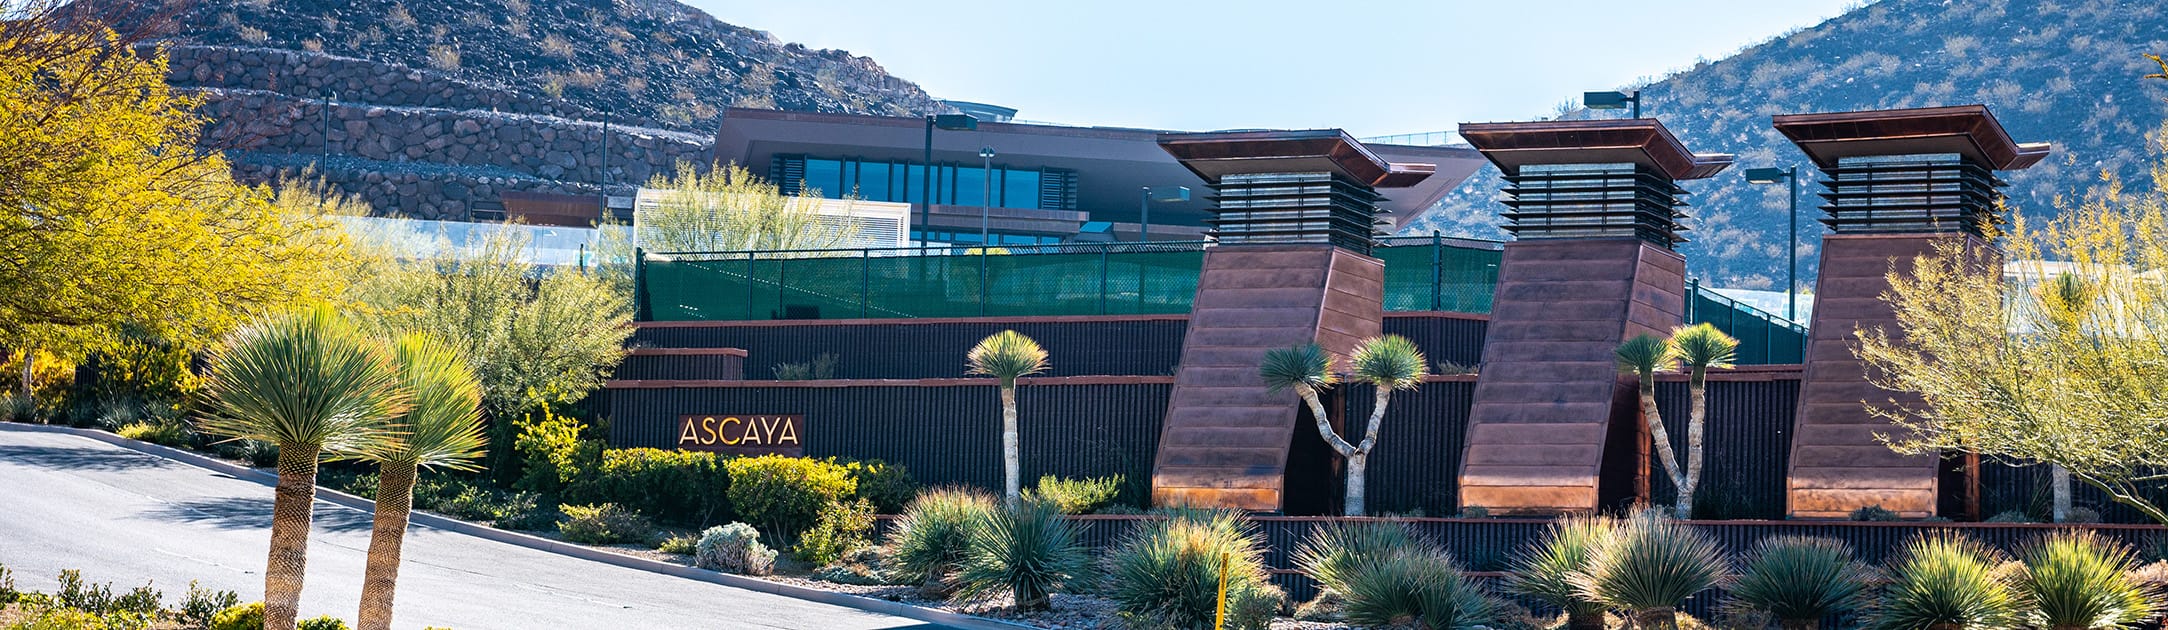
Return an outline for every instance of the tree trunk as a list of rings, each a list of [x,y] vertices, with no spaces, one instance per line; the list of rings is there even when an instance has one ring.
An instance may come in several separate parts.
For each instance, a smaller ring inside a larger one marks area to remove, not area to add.
[[[2072,507],[2071,479],[2069,470],[2059,465],[2050,465],[2052,496],[2052,522],[2061,523],[2068,520]]]
[[[375,500],[375,511],[372,535],[367,558],[360,608],[356,626],[356,630],[389,630],[393,617],[396,583],[400,566],[403,541],[410,515],[412,492],[417,476],[416,464],[409,462],[386,462],[380,466],[379,486]]]
[[[1634,627],[1639,630],[1677,630],[1676,610],[1671,607],[1661,607],[1636,610],[1633,614]]]
[[[281,443],[277,468],[279,477],[276,487],[270,547],[265,575],[265,630],[294,630],[298,613],[298,604],[303,585],[320,444]]]
[[[34,394],[34,369],[36,353],[35,348],[26,348],[22,350],[23,357],[20,368],[20,377],[19,390],[22,397],[26,400],[32,399]]]
[[[1021,482],[1017,401],[1013,386],[1000,387],[1000,395],[1003,408],[1003,443],[1005,494],[1005,500],[1010,505],[1017,505],[1020,501]]]
[[[1697,369],[1690,380],[1690,410],[1687,443],[1687,462],[1684,482],[1680,487],[1675,516],[1680,519],[1692,519],[1695,496],[1703,465],[1706,406],[1706,393],[1705,370]]]
[[[1361,516],[1363,503],[1359,478],[1362,474],[1356,462],[1357,455],[1362,452],[1354,445],[1349,443],[1331,428],[1328,415],[1315,388],[1298,383],[1294,388],[1310,409],[1320,436],[1334,452],[1347,460],[1349,464],[1343,509],[1343,516]]]
[[[1644,423],[1649,427],[1659,458],[1676,489],[1684,489],[1687,482],[1669,438],[1668,431],[1662,421],[1655,397],[1653,375],[1641,377],[1642,383],[1640,387],[1640,408]]]
[[[1367,452],[1359,451],[1347,458],[1345,497],[1343,516],[1366,516],[1365,500]]]
[[[1606,624],[1605,613],[1599,610],[1590,612],[1569,612],[1566,623],[1566,630],[1605,630]]]

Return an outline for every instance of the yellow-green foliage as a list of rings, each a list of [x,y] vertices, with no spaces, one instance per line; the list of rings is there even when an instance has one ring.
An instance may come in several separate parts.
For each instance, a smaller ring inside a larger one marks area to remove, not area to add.
[[[264,604],[260,602],[251,602],[221,611],[212,618],[209,630],[261,630],[264,626]]]
[[[138,421],[120,427],[116,432],[121,436],[129,439],[148,442],[176,448],[188,446],[192,439],[190,429],[185,423],[176,421]]]
[[[727,460],[726,465],[730,480],[729,496],[733,507],[739,515],[776,540],[786,544],[795,542],[801,533],[813,526],[822,510],[853,495],[857,489],[857,483],[843,466],[823,460],[764,455],[756,457],[740,457]]]
[[[1119,494],[1124,478],[1118,474],[1109,477],[1064,479],[1050,475],[1041,477],[1032,496],[1051,502],[1065,514],[1089,514],[1111,504]]]

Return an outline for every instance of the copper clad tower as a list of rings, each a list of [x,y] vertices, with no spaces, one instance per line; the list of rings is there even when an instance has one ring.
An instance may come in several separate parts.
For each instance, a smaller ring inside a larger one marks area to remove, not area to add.
[[[1643,333],[1666,334],[1683,321],[1685,260],[1671,249],[1683,239],[1680,180],[1710,177],[1731,164],[1731,155],[1693,154],[1654,119],[1462,124],[1459,133],[1503,171],[1507,181],[1504,218],[1517,239],[1505,247],[1473,403],[1461,473],[1460,505],[1502,513],[1551,513],[1588,510],[1636,495],[1647,439],[1635,414],[1633,385],[1618,377],[1613,351],[1624,340]]]
[[[1852,354],[1855,330],[1876,327],[1900,335],[1894,312],[1879,296],[1889,288],[1885,275],[1893,270],[1904,273],[1915,256],[1934,253],[1936,243],[1956,239],[1983,257],[1982,273],[1998,273],[2000,257],[1985,228],[2001,220],[1995,209],[2003,185],[1993,171],[2028,168],[2049,154],[2049,145],[2015,143],[1984,105],[1776,116],[1774,126],[1801,148],[1824,174],[1824,222],[1833,232],[1825,238],[1791,452],[1788,497],[1790,515],[1805,518],[1843,518],[1862,507],[1877,505],[1911,519],[1936,515],[1939,493],[1937,457],[1897,455],[1874,437],[1896,428],[1869,413],[1866,403],[1918,403],[1870,385],[1864,367]]]
[[[1268,392],[1257,369],[1266,350],[1315,342],[1334,354],[1347,355],[1359,340],[1382,333],[1383,264],[1367,255],[1378,232],[1377,188],[1405,187],[1425,179],[1434,170],[1431,164],[1391,164],[1339,130],[1228,132],[1161,135],[1160,146],[1215,188],[1215,217],[1208,222],[1219,242],[1206,255],[1153,468],[1154,504],[1278,511],[1284,509],[1288,454],[1300,417],[1294,392]]]

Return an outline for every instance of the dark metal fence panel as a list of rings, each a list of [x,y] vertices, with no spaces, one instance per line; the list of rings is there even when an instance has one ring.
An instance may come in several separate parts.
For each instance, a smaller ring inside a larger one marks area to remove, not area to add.
[[[1707,323],[1740,341],[1735,359],[1740,365],[1796,364],[1803,360],[1806,338],[1805,327],[1708,289],[1695,280],[1689,280],[1686,322],[1691,324]]]
[[[1426,315],[1410,315],[1398,316],[1388,313],[1383,320],[1383,333],[1403,336],[1416,344],[1433,363],[1433,370],[1443,370],[1448,364],[1472,369],[1481,362],[1483,345],[1488,323],[1483,319]]]
[[[1415,389],[1395,393],[1388,404],[1376,449],[1370,458],[1365,497],[1371,512],[1449,516],[1457,513],[1458,473],[1462,456],[1468,416],[1475,383],[1471,381],[1427,382]],[[1374,387],[1350,383],[1340,397],[1347,404],[1344,415],[1354,427],[1367,421],[1373,409]],[[1301,427],[1297,430],[1314,431],[1312,427]]]
[[[685,414],[802,414],[806,417],[805,452],[808,456],[880,459],[905,466],[922,485],[962,484],[995,489],[1001,485],[1000,408],[996,387],[984,386],[719,387],[711,388],[623,388],[610,391],[611,447],[675,448],[677,418]],[[1045,473],[1072,477],[1122,474],[1134,484],[1148,482],[1161,419],[1172,384],[1147,383],[1027,386],[1019,388],[1022,471],[1028,484]]]
[[[738,348],[746,350],[745,379],[772,380],[777,364],[813,361],[823,353],[837,356],[836,378],[949,378],[966,376],[965,353],[986,336],[1011,328],[1034,338],[1049,352],[1051,367],[1046,376],[1113,375],[1171,376],[1178,361],[1187,321],[1182,317],[1069,321],[1015,321],[979,320],[921,323],[826,324],[662,327],[641,327],[634,333],[634,344],[659,347]]]
[[[613,378],[629,380],[737,380],[743,378],[745,357],[719,354],[632,354],[625,357],[616,370]]]
[[[1786,478],[1799,382],[1796,378],[1760,381],[1712,381],[1708,383],[1708,416],[1705,422],[1705,459],[1696,501],[1696,517],[1718,519],[1784,519],[1786,508]],[[1690,405],[1687,382],[1660,382],[1657,402],[1676,452],[1684,458]],[[1677,492],[1660,462],[1652,461],[1650,490],[1655,504],[1672,504]]]

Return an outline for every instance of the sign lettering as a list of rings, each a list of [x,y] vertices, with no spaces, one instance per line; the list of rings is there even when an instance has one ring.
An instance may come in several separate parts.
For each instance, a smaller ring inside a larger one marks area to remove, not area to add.
[[[777,454],[787,456],[802,456],[803,450],[804,415],[700,414],[680,415],[677,447],[682,450],[699,450],[735,455]]]

